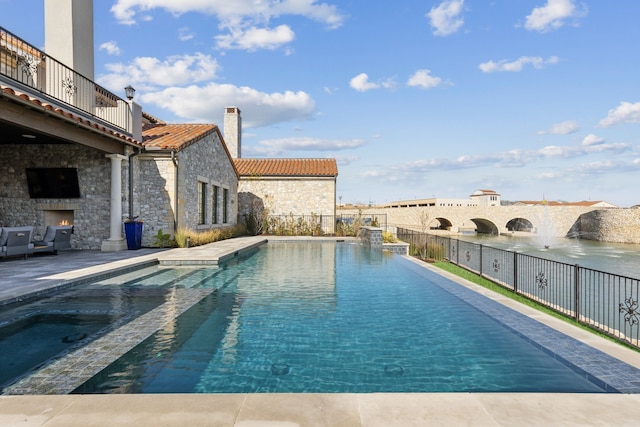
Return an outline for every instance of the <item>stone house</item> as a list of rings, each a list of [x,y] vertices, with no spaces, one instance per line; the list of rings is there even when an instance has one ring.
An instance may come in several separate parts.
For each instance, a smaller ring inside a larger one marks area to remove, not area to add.
[[[43,236],[47,226],[67,223],[75,226],[71,241],[72,248],[110,251],[127,249],[123,233],[123,220],[136,216],[144,222],[143,246],[150,245],[158,229],[169,234],[182,227],[199,230],[235,225],[250,201],[267,201],[274,214],[306,214],[335,215],[335,190],[337,167],[334,159],[241,159],[241,111],[235,107],[226,108],[224,123],[225,143],[218,127],[212,124],[168,124],[143,113],[140,105],[133,101],[134,93],[127,93],[127,101],[93,82],[93,1],[58,0],[44,3],[46,54],[0,26],[0,226],[34,226],[34,239]]]
[[[212,124],[168,124],[146,115],[142,134],[144,150],[136,156],[133,171],[133,185],[135,189],[134,213],[139,213],[145,224],[143,232],[143,245],[151,245],[153,236],[160,230],[171,235],[180,227],[198,231],[235,225],[237,220],[237,197],[238,175],[219,130],[217,126]]]
[[[93,1],[60,0],[45,3],[45,33],[47,54],[0,27],[0,226],[34,226],[34,238],[43,235],[47,226],[68,223],[74,226],[71,242],[74,249],[98,249],[109,251],[127,249],[123,234],[123,219],[137,215],[145,224],[143,245],[151,245],[151,237],[160,229],[169,233],[182,226],[197,230],[234,225],[237,220],[237,191],[238,175],[216,125],[169,125],[142,113],[142,108],[133,101],[133,92],[125,100],[96,84],[93,79]]]
[[[0,203],[0,223],[4,226],[34,226],[33,238],[42,236],[47,226],[67,223],[75,225],[71,243],[74,248],[114,250],[126,248],[122,233],[123,206],[127,206],[131,198],[127,183],[131,155],[142,149],[141,107],[130,100],[126,101],[93,82],[93,2],[62,1],[44,2],[46,54],[8,31],[0,27]]]

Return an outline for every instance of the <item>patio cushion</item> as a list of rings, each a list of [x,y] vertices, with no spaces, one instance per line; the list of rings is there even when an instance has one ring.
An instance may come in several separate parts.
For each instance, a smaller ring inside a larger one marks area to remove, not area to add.
[[[54,239],[56,234],[56,230],[62,228],[70,228],[66,226],[47,226],[47,228],[44,236],[42,240],[42,241],[47,242],[52,242]]]

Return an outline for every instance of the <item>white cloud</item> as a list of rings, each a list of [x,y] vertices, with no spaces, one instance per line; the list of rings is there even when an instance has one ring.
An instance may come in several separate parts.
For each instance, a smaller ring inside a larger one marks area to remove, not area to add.
[[[601,127],[608,127],[622,123],[640,123],[640,102],[634,103],[626,102],[622,102],[617,108],[608,111],[608,116],[600,121],[598,125]]]
[[[572,146],[547,146],[537,150],[530,150],[514,149],[501,152],[460,156],[454,159],[424,159],[408,162],[385,168],[380,168],[375,176],[391,179],[392,176],[404,180],[436,171],[453,171],[462,169],[481,168],[506,168],[523,167],[529,164],[545,160],[560,159],[574,159],[600,153],[607,153],[607,155],[618,154],[628,152],[632,147],[628,144],[607,144],[595,136],[587,136],[581,144]],[[553,173],[555,178],[561,176],[564,172]]]
[[[579,124],[575,121],[566,121],[553,125],[550,129],[537,132],[540,135],[550,134],[555,135],[565,135],[577,132],[579,129]]]
[[[365,92],[374,89],[380,88],[380,85],[369,81],[369,77],[366,73],[362,73],[350,79],[350,87],[360,92]]]
[[[551,56],[545,59],[541,57],[523,56],[514,61],[510,62],[503,60],[496,62],[492,60],[479,65],[480,70],[486,73],[497,72],[520,72],[526,64],[530,64],[537,69],[541,69],[546,65],[559,63],[559,58],[556,56]]]
[[[270,1],[242,0],[190,0],[186,1],[166,0],[117,0],[110,10],[121,24],[131,25],[135,23],[137,15],[153,9],[163,9],[172,14],[179,15],[189,12],[198,12],[216,16],[222,21],[228,23],[232,21],[249,21],[266,23],[272,18],[284,15],[291,15],[302,16],[323,23],[329,28],[336,28],[341,26],[345,20],[345,16],[339,12],[336,6],[325,3],[319,3],[315,0],[292,0]]]
[[[183,27],[179,29],[178,34],[178,39],[181,41],[187,41],[192,39],[196,36],[195,35],[188,27]]]
[[[595,176],[611,173],[617,173],[638,172],[640,165],[635,161],[630,162],[625,160],[619,161],[605,160],[579,164],[573,167],[558,170],[553,172],[549,172],[538,174],[536,178],[548,180],[567,179],[572,179],[578,176],[580,177]]]
[[[460,16],[463,10],[464,0],[445,0],[436,7],[433,7],[427,15],[430,21],[430,25],[434,28],[433,34],[439,36],[446,36],[454,33],[460,29],[464,23],[464,19]]]
[[[548,0],[544,6],[534,8],[531,13],[526,18],[525,28],[529,30],[541,32],[543,33],[560,28],[564,25],[566,20],[573,18],[575,19],[586,15],[586,7],[583,11],[577,8],[574,0]]]
[[[442,79],[431,75],[431,71],[427,69],[419,70],[410,77],[407,82],[407,85],[413,87],[420,87],[426,89],[434,88],[442,84]]]
[[[364,141],[359,139],[347,140],[332,140],[307,137],[301,137],[299,138],[288,138],[264,140],[260,141],[257,147],[253,147],[247,151],[255,155],[264,155],[272,157],[279,156],[289,151],[335,151],[353,149],[360,147],[364,144]]]
[[[582,144],[582,145],[586,146],[590,146],[599,145],[605,142],[604,138],[598,136],[593,134],[589,134],[583,139]]]
[[[136,89],[147,90],[159,87],[166,87],[210,80],[216,77],[219,66],[216,60],[210,56],[200,53],[192,55],[171,56],[162,61],[157,58],[149,57],[137,57],[130,64],[114,63],[105,66],[109,73],[98,77],[97,81],[102,85],[117,91],[129,84],[133,85]]]
[[[236,28],[232,29],[230,34],[217,36],[215,38],[217,42],[216,45],[219,49],[239,49],[253,51],[260,49],[266,49],[273,50],[294,40],[295,34],[288,25],[281,25],[273,29],[252,27],[245,29]]]
[[[220,123],[223,110],[232,100],[233,104],[240,106],[243,113],[243,124],[247,127],[260,127],[288,121],[309,119],[315,111],[315,103],[308,93],[300,91],[286,91],[282,93],[265,93],[249,87],[243,87],[227,84],[210,83],[204,86],[173,87],[158,91],[146,93],[140,96],[140,102],[154,105],[172,112],[177,116],[195,122]]]
[[[118,56],[121,52],[120,49],[115,41],[110,41],[108,42],[103,43],[99,46],[99,50],[103,50],[107,52],[110,55]]]

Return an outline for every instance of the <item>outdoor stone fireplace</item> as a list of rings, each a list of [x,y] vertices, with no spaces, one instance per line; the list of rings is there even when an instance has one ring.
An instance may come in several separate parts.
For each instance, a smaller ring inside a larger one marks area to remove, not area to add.
[[[74,226],[75,220],[75,212],[78,208],[77,203],[40,203],[37,207],[38,210],[43,212],[43,229],[46,229],[47,226],[68,225]]]
[[[45,226],[65,225],[69,225],[73,226],[74,222],[74,210],[45,210],[44,213],[44,222]]]

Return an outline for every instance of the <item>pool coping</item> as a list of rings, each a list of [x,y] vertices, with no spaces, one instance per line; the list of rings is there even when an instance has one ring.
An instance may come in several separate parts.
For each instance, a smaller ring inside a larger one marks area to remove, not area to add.
[[[48,395],[0,396],[0,425],[56,426],[117,425],[163,425],[268,426],[325,426],[329,425],[356,426],[454,425],[511,426],[516,422],[522,426],[557,425],[635,425],[640,415],[640,394],[484,393],[375,393],[369,394],[243,394],[185,395],[181,394],[141,395]],[[422,267],[474,291],[635,367],[640,368],[640,354],[636,352],[524,305],[422,262],[411,259]],[[273,241],[293,240],[268,237]]]

